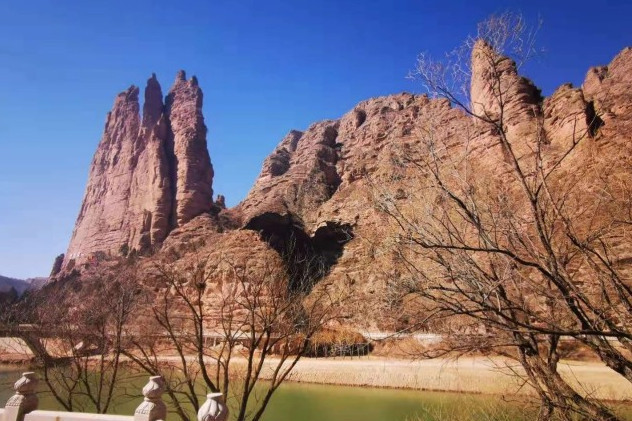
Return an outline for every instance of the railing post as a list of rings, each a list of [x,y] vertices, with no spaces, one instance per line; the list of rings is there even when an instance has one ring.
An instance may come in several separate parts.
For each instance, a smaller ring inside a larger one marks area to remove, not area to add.
[[[207,399],[203,405],[200,408],[197,414],[197,421],[225,421],[228,417],[228,409],[225,404],[222,393],[211,393],[207,395]]]
[[[21,377],[14,385],[15,394],[7,401],[4,409],[5,421],[23,421],[25,415],[36,409],[38,405],[38,398],[35,392],[38,382],[38,378],[34,372],[24,372]]]
[[[142,392],[144,396],[144,400],[137,408],[134,415],[134,421],[154,421],[165,420],[167,412],[166,406],[162,400],[161,397],[165,390],[165,382],[162,376],[153,376],[149,378],[149,382],[143,387]]]

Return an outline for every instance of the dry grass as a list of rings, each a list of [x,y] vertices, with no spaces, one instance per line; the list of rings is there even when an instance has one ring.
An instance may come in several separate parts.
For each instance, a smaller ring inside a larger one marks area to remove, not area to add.
[[[521,367],[514,362],[498,358],[478,357],[462,358],[458,360],[416,360],[380,359],[369,357],[363,357],[359,359],[302,359],[290,376],[290,380],[300,382],[343,385],[397,388],[505,395],[520,394],[533,394],[533,390],[518,378],[522,371]],[[629,400],[632,395],[632,384],[602,364],[589,362],[565,362],[560,364],[560,371],[563,377],[582,394],[605,400]]]
[[[426,349],[426,347],[413,337],[404,337],[402,338],[392,338],[376,341],[371,355],[376,357],[387,358],[412,358],[418,355]]]
[[[23,366],[28,364],[34,357],[27,345],[21,339],[15,338],[4,337],[0,339],[0,364],[18,365]]]

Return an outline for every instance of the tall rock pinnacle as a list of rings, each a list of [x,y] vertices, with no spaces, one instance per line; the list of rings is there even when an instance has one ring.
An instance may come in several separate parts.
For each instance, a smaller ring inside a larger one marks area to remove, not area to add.
[[[157,123],[163,112],[164,107],[163,104],[163,96],[161,87],[154,73],[148,80],[145,90],[145,97],[143,109],[143,127],[150,127]]]
[[[67,269],[74,264],[98,258],[100,253],[109,256],[128,253],[133,250],[144,251],[162,243],[171,230],[200,214],[209,211],[212,205],[212,185],[213,171],[206,145],[206,129],[202,112],[202,93],[195,78],[186,81],[181,70],[164,104],[161,87],[154,73],[147,81],[142,119],[139,112],[138,88],[133,86],[118,95],[107,117],[104,133],[93,159],[83,203],[77,219],[64,264]]]
[[[161,87],[153,74],[146,84],[142,124],[138,139],[138,148],[135,154],[137,158],[132,181],[128,210],[128,227],[129,233],[128,250],[144,251],[162,242],[169,232],[169,222],[173,199],[171,194],[170,165],[170,160],[167,153],[167,123],[163,111],[164,110]]]
[[[135,161],[134,157],[140,125],[139,116],[138,87],[132,86],[116,97],[112,110],[107,115],[104,133],[93,158],[83,202],[76,223],[66,257],[66,261],[99,251],[115,249],[128,241],[128,234],[124,227],[126,218]]]
[[[539,90],[531,81],[519,75],[516,64],[513,60],[498,53],[487,42],[478,39],[472,49],[471,66],[471,103],[472,111],[478,115],[486,115],[493,119],[498,117],[502,108],[505,122],[511,126],[526,124],[530,125],[533,118],[539,111],[539,105],[541,99]]]
[[[166,99],[166,112],[170,125],[169,143],[175,157],[172,182],[175,182],[174,212],[171,221],[173,226],[180,226],[201,213],[209,211],[211,206],[213,171],[208,152],[206,140],[206,128],[202,113],[203,95],[194,76],[187,82],[184,71],[180,71]]]

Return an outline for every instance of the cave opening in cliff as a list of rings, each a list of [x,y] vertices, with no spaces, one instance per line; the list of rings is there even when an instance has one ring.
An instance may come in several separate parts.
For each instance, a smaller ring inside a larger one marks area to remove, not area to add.
[[[595,137],[599,129],[604,125],[604,121],[597,115],[593,101],[591,101],[586,104],[585,115],[586,113],[586,123],[588,126],[589,135],[592,137]]]
[[[250,230],[257,231],[263,240],[279,253],[285,264],[289,279],[289,285],[291,289],[304,288],[309,289],[327,274],[342,255],[345,246],[353,237],[352,227],[348,224],[343,224],[329,221],[315,231],[314,236],[310,236],[306,233],[301,221],[292,214],[265,213],[251,219],[244,228]]]

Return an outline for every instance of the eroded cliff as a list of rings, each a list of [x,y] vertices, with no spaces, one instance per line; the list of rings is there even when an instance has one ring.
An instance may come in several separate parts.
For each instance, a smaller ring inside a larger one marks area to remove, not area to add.
[[[338,120],[318,121],[304,131],[291,130],[263,163],[263,168],[246,198],[232,209],[223,209],[223,198],[212,204],[212,169],[206,148],[206,129],[201,111],[202,94],[195,77],[187,81],[181,72],[163,105],[159,84],[153,76],[148,82],[142,122],[139,117],[138,88],[132,87],[118,96],[107,119],[105,132],[92,164],[86,194],[65,261],[99,252],[116,255],[122,246],[143,251],[161,245],[155,256],[185,259],[205,253],[227,255],[238,260],[262,258],[274,250],[289,267],[316,257],[326,270],[319,276],[324,284],[350,283],[360,303],[359,313],[373,316],[360,322],[379,328],[390,322],[379,315],[400,311],[388,300],[390,283],[405,279],[406,273],[392,245],[398,238],[387,216],[378,208],[380,195],[387,195],[408,208],[424,208],[424,184],[414,166],[403,165],[401,159],[430,135],[446,148],[439,153],[457,159],[464,146],[481,178],[503,179],[505,158],[497,133],[443,99],[405,93],[364,100]],[[630,175],[627,157],[632,156],[632,92],[632,49],[626,48],[607,66],[590,69],[582,87],[562,86],[545,99],[534,84],[520,75],[514,62],[495,53],[482,41],[473,50],[471,92],[472,110],[494,120],[502,107],[508,135],[515,139],[519,157],[533,153],[532,143],[541,139],[547,159],[559,156],[580,138],[587,139],[569,165],[581,168],[591,156],[601,157],[593,168],[619,168],[619,174]],[[505,100],[498,104],[499,92]],[[500,83],[490,84],[491,77]]]
[[[173,229],[212,208],[212,185],[213,171],[206,143],[206,129],[202,113],[202,93],[194,76],[187,81],[182,70],[178,74],[164,104],[161,87],[154,74],[146,83],[142,118],[139,112],[139,88],[132,86],[117,96],[112,109],[107,115],[104,133],[91,164],[86,190],[64,263],[65,269],[99,259],[139,252],[145,253],[159,246]]]

